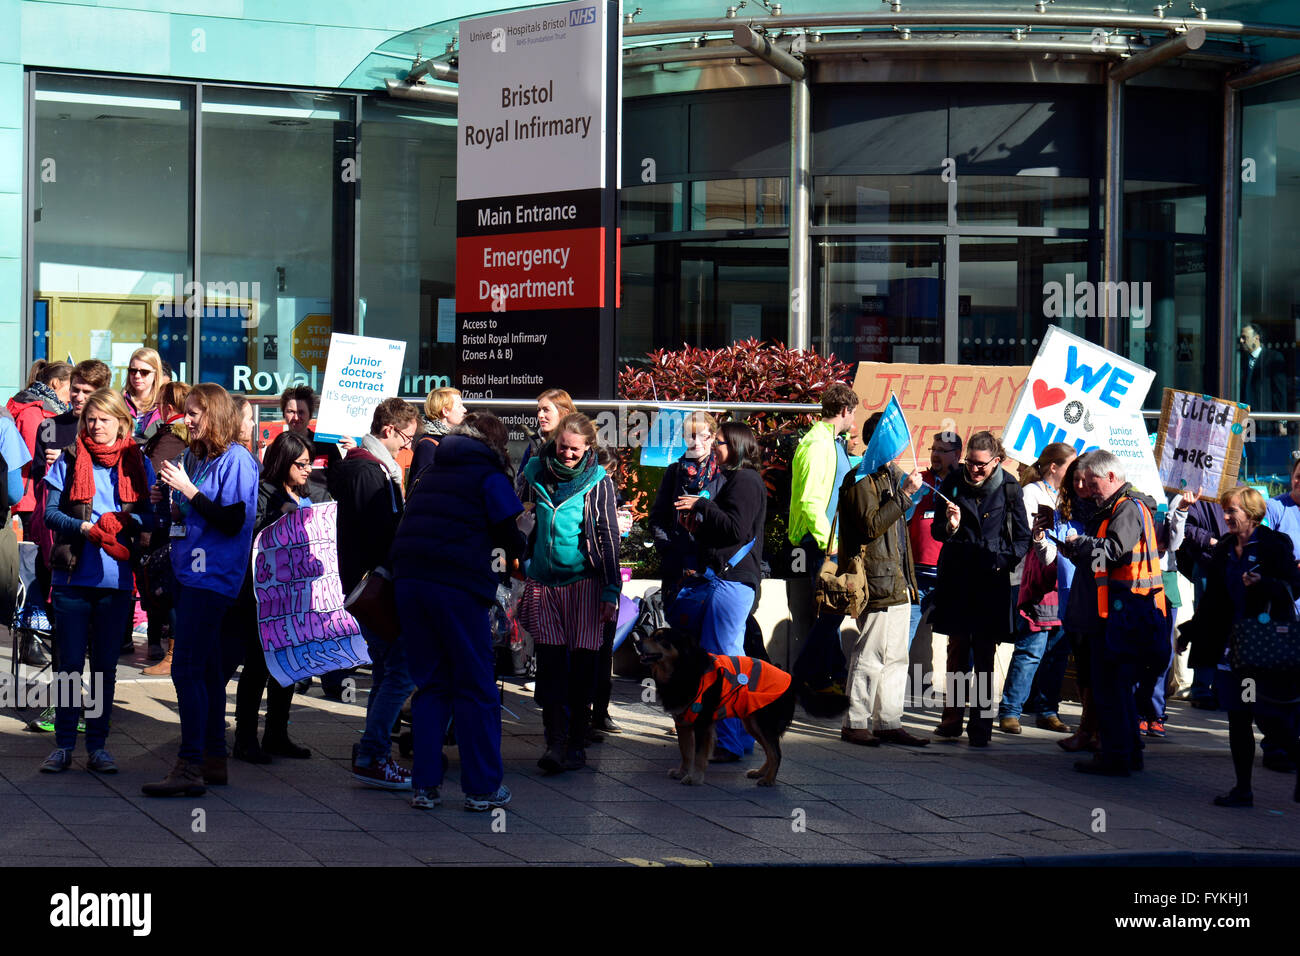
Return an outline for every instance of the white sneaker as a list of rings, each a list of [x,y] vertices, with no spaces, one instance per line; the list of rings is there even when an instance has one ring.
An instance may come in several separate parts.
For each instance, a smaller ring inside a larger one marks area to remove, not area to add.
[[[431,787],[429,788],[420,788],[416,789],[411,800],[411,804],[412,808],[421,809],[430,809],[438,806],[442,803],[438,787]]]
[[[467,811],[481,812],[507,805],[511,799],[511,792],[503,783],[494,794],[476,795],[466,795],[464,806]]]

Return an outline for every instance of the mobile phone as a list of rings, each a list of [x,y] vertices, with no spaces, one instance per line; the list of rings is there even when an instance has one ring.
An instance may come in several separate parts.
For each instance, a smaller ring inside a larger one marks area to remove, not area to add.
[[[1050,504],[1041,504],[1037,510],[1037,521],[1044,523],[1050,523],[1054,515],[1054,510]]]

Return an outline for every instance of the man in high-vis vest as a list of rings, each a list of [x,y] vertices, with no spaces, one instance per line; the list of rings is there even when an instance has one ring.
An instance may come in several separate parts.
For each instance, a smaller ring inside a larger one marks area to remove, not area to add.
[[[1167,611],[1157,547],[1155,520],[1157,503],[1128,484],[1122,462],[1111,453],[1099,449],[1081,456],[1076,467],[1085,476],[1087,492],[1100,507],[1083,535],[1067,540],[1059,548],[1076,566],[1075,586],[1080,592],[1070,603],[1085,616],[1080,631],[1090,646],[1094,702],[1098,710],[1102,752],[1091,759],[1075,763],[1076,771],[1124,777],[1143,766],[1134,689],[1140,670],[1153,648]]]

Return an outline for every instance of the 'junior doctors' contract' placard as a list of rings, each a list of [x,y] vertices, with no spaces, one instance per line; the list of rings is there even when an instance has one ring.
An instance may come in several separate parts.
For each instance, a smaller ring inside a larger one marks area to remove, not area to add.
[[[332,333],[317,420],[316,439],[326,441],[336,441],[344,435],[358,438],[369,432],[374,409],[384,398],[398,395],[406,343],[402,341],[337,333]]]
[[[1109,435],[1107,418],[1123,421],[1139,411],[1156,373],[1056,326],[1048,326],[1028,379],[1003,433],[1003,444],[1008,456],[1023,463],[1033,463],[1049,443],[1062,442],[1073,445],[1080,453],[1107,445]]]

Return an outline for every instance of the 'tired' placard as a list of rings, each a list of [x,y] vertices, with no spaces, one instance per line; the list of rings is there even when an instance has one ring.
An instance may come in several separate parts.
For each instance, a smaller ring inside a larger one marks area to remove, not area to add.
[[[1236,485],[1249,415],[1249,406],[1229,400],[1191,392],[1165,388],[1162,397],[1162,407],[1155,456],[1164,488],[1171,493],[1198,492],[1203,497],[1219,501],[1226,492]]]

